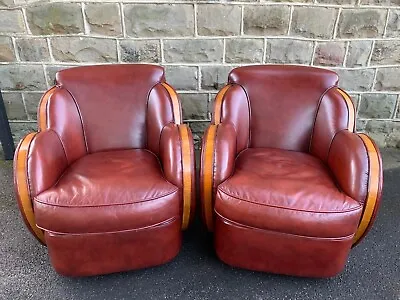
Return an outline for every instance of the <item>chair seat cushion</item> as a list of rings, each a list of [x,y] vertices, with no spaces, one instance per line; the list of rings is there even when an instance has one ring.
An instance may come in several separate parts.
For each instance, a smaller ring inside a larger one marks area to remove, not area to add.
[[[147,150],[139,149],[102,152],[87,155],[81,158],[69,167],[56,185],[34,198],[34,207],[37,226],[45,230],[60,233],[98,233],[137,229],[155,225],[174,218],[179,218],[180,212],[179,189],[164,179],[160,164],[156,156]]]
[[[234,175],[218,186],[215,207],[216,213],[230,220],[246,226],[286,233],[314,237],[342,237],[354,234],[360,219],[362,207],[357,201],[347,196],[339,190],[325,165],[318,159],[308,154],[290,151],[268,148],[251,148],[242,152],[237,158]]]

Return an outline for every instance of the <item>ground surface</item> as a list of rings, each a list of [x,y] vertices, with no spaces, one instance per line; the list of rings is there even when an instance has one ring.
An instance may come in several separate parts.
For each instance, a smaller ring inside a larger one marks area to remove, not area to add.
[[[39,245],[25,228],[14,200],[12,186],[12,167],[10,162],[0,161],[0,299],[181,299],[333,299],[400,300],[400,184],[399,151],[386,151],[384,157],[386,170],[382,205],[375,225],[365,240],[352,251],[345,271],[336,278],[320,280],[289,277],[254,272],[232,268],[219,261],[214,254],[210,237],[204,233],[198,224],[185,233],[182,251],[174,261],[164,266],[143,270],[105,276],[86,278],[67,278],[57,275],[49,264],[45,247]]]

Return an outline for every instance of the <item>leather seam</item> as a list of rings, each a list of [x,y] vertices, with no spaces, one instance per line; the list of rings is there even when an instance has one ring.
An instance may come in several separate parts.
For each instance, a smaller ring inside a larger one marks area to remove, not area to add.
[[[59,134],[54,130],[50,128],[47,130],[54,132],[59,140],[61,144],[64,154],[67,164],[68,165],[69,165],[69,161],[67,155],[66,149],[64,144]]]
[[[83,120],[82,114],[78,104],[74,96],[69,90],[64,87],[60,86],[61,87],[67,91],[70,95],[75,105],[78,112],[79,117],[81,122],[81,125],[83,133],[84,141],[86,147],[86,151],[87,155],[89,153],[89,149],[87,139],[85,128],[85,126]]]
[[[365,197],[365,199],[363,203],[363,210],[362,215],[363,215],[366,205],[365,205],[368,199],[368,196],[370,188],[370,184],[369,180],[370,174],[370,158],[367,147],[362,139],[359,135],[360,134],[356,134],[357,136],[361,141],[364,147],[366,156],[367,157],[368,165],[368,171],[367,182],[366,187],[367,185],[367,191]],[[361,222],[361,219],[360,220]]]
[[[218,187],[218,191],[230,197],[234,198],[238,200],[247,202],[256,205],[274,208],[300,212],[309,213],[323,214],[340,213],[346,213],[358,210],[358,209],[362,208],[362,204],[352,209],[350,209],[342,211],[311,211],[298,209],[294,209],[280,206],[263,204],[254,202],[249,200],[240,198],[237,196],[232,195],[226,192],[219,188]],[[355,202],[359,203],[358,201]]]
[[[318,101],[317,107],[314,118],[311,135],[310,138],[309,147],[309,151],[311,154],[311,150],[313,142],[314,135],[316,123],[320,107],[325,96],[330,90],[338,86],[334,85],[329,87],[323,92]]]
[[[30,143],[29,144],[27,151],[26,168],[26,175],[29,198],[31,199],[32,202],[32,191],[31,182],[29,174],[29,161],[31,157],[30,153],[32,144],[37,135],[37,133],[36,132],[32,139]]]
[[[72,233],[53,231],[44,228],[40,226],[36,226],[39,228],[49,233],[60,235],[70,236],[85,235],[95,235],[112,234],[123,233],[140,231],[144,230],[153,229],[171,224],[178,220],[178,218],[177,217],[173,217],[166,220],[152,225],[140,227],[139,228],[123,230],[114,231],[98,232],[90,232],[76,233]]]
[[[247,148],[249,148],[251,144],[251,123],[252,125],[251,118],[251,108],[250,101],[247,90],[242,85],[237,83],[232,83],[241,87],[241,88],[245,94],[246,95],[246,99],[248,104],[248,109],[249,125],[249,129],[248,131],[249,135],[247,141]]]
[[[303,238],[315,239],[328,240],[341,240],[353,238],[354,234],[346,235],[348,236],[336,237],[323,237],[311,236],[296,234],[285,232],[281,232],[269,229],[261,228],[249,225],[246,225],[232,220],[223,216],[219,213],[215,212],[220,218],[230,223],[235,226],[240,227],[247,229],[257,230],[258,231],[269,232],[274,234],[278,234],[287,235]],[[226,224],[229,225],[231,224]]]
[[[175,189],[170,192],[161,195],[157,197],[154,197],[140,201],[139,201],[132,203],[117,203],[101,205],[83,205],[79,206],[65,205],[60,205],[47,203],[42,201],[37,198],[39,195],[34,197],[34,201],[44,205],[46,205],[54,207],[75,208],[101,208],[106,207],[117,206],[134,205],[152,201],[169,196],[175,193],[180,190],[176,186]]]

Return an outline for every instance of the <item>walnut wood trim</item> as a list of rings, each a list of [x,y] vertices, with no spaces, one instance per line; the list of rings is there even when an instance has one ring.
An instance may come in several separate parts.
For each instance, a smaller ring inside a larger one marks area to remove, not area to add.
[[[219,91],[215,99],[214,114],[214,124],[216,124],[217,125],[221,123],[222,113],[222,106],[224,97],[226,93],[231,86],[232,85],[226,85]]]
[[[350,97],[347,93],[342,90],[338,88],[337,90],[342,96],[346,103],[348,110],[348,129],[350,132],[354,132],[355,124],[355,110],[354,105]]]
[[[381,168],[378,154],[376,149],[371,139],[367,135],[363,134],[359,134],[360,138],[362,139],[365,146],[368,154],[369,164],[369,168],[368,191],[365,206],[359,226],[354,237],[353,244],[355,244],[362,238],[369,227],[373,218],[375,209],[378,203],[379,187]]]
[[[192,176],[194,176],[194,170],[190,167],[194,164],[192,160],[195,158],[191,156],[192,150],[191,152],[191,147],[190,143],[191,143],[189,132],[187,125],[179,125],[179,131],[181,140],[182,158],[183,183],[183,207],[182,228],[184,231],[188,227],[190,220],[191,211],[192,183]]]
[[[41,99],[38,112],[39,120],[38,118],[39,130],[41,131],[47,129],[47,108],[48,102],[56,87],[53,87],[47,91],[43,96]]]
[[[180,103],[176,92],[170,85],[165,82],[162,82],[161,84],[167,91],[170,97],[172,105],[174,118],[175,124],[182,124],[182,116]]]
[[[210,125],[207,134],[203,137],[206,139],[204,145],[204,152],[202,169],[203,183],[203,203],[204,215],[207,228],[211,231],[213,230],[214,221],[213,206],[213,182],[214,172],[213,174],[214,166],[215,138],[216,138],[217,125]]]
[[[37,133],[29,134],[22,140],[17,153],[15,167],[16,165],[16,189],[18,194],[20,207],[21,212],[26,223],[32,233],[41,243],[45,244],[44,234],[42,230],[37,227],[36,224],[30,192],[29,186],[28,175],[28,161],[29,149],[31,144]]]

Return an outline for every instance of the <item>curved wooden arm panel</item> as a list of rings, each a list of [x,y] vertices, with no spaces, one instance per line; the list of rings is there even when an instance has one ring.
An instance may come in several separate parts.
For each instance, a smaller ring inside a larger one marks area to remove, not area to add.
[[[30,231],[35,237],[40,242],[45,245],[44,234],[42,230],[37,227],[34,214],[29,185],[28,174],[28,157],[30,146],[37,133],[30,133],[21,141],[15,153],[14,164],[14,172],[17,176],[14,176],[14,184],[19,207],[23,218],[26,225]]]
[[[364,204],[364,208],[360,223],[355,235],[353,243],[353,247],[358,244],[367,233],[371,227],[376,217],[377,209],[378,211],[382,190],[382,176],[382,163],[379,151],[375,144],[367,135],[363,134],[359,134],[366,148],[368,155],[369,164],[368,191],[367,196]]]

